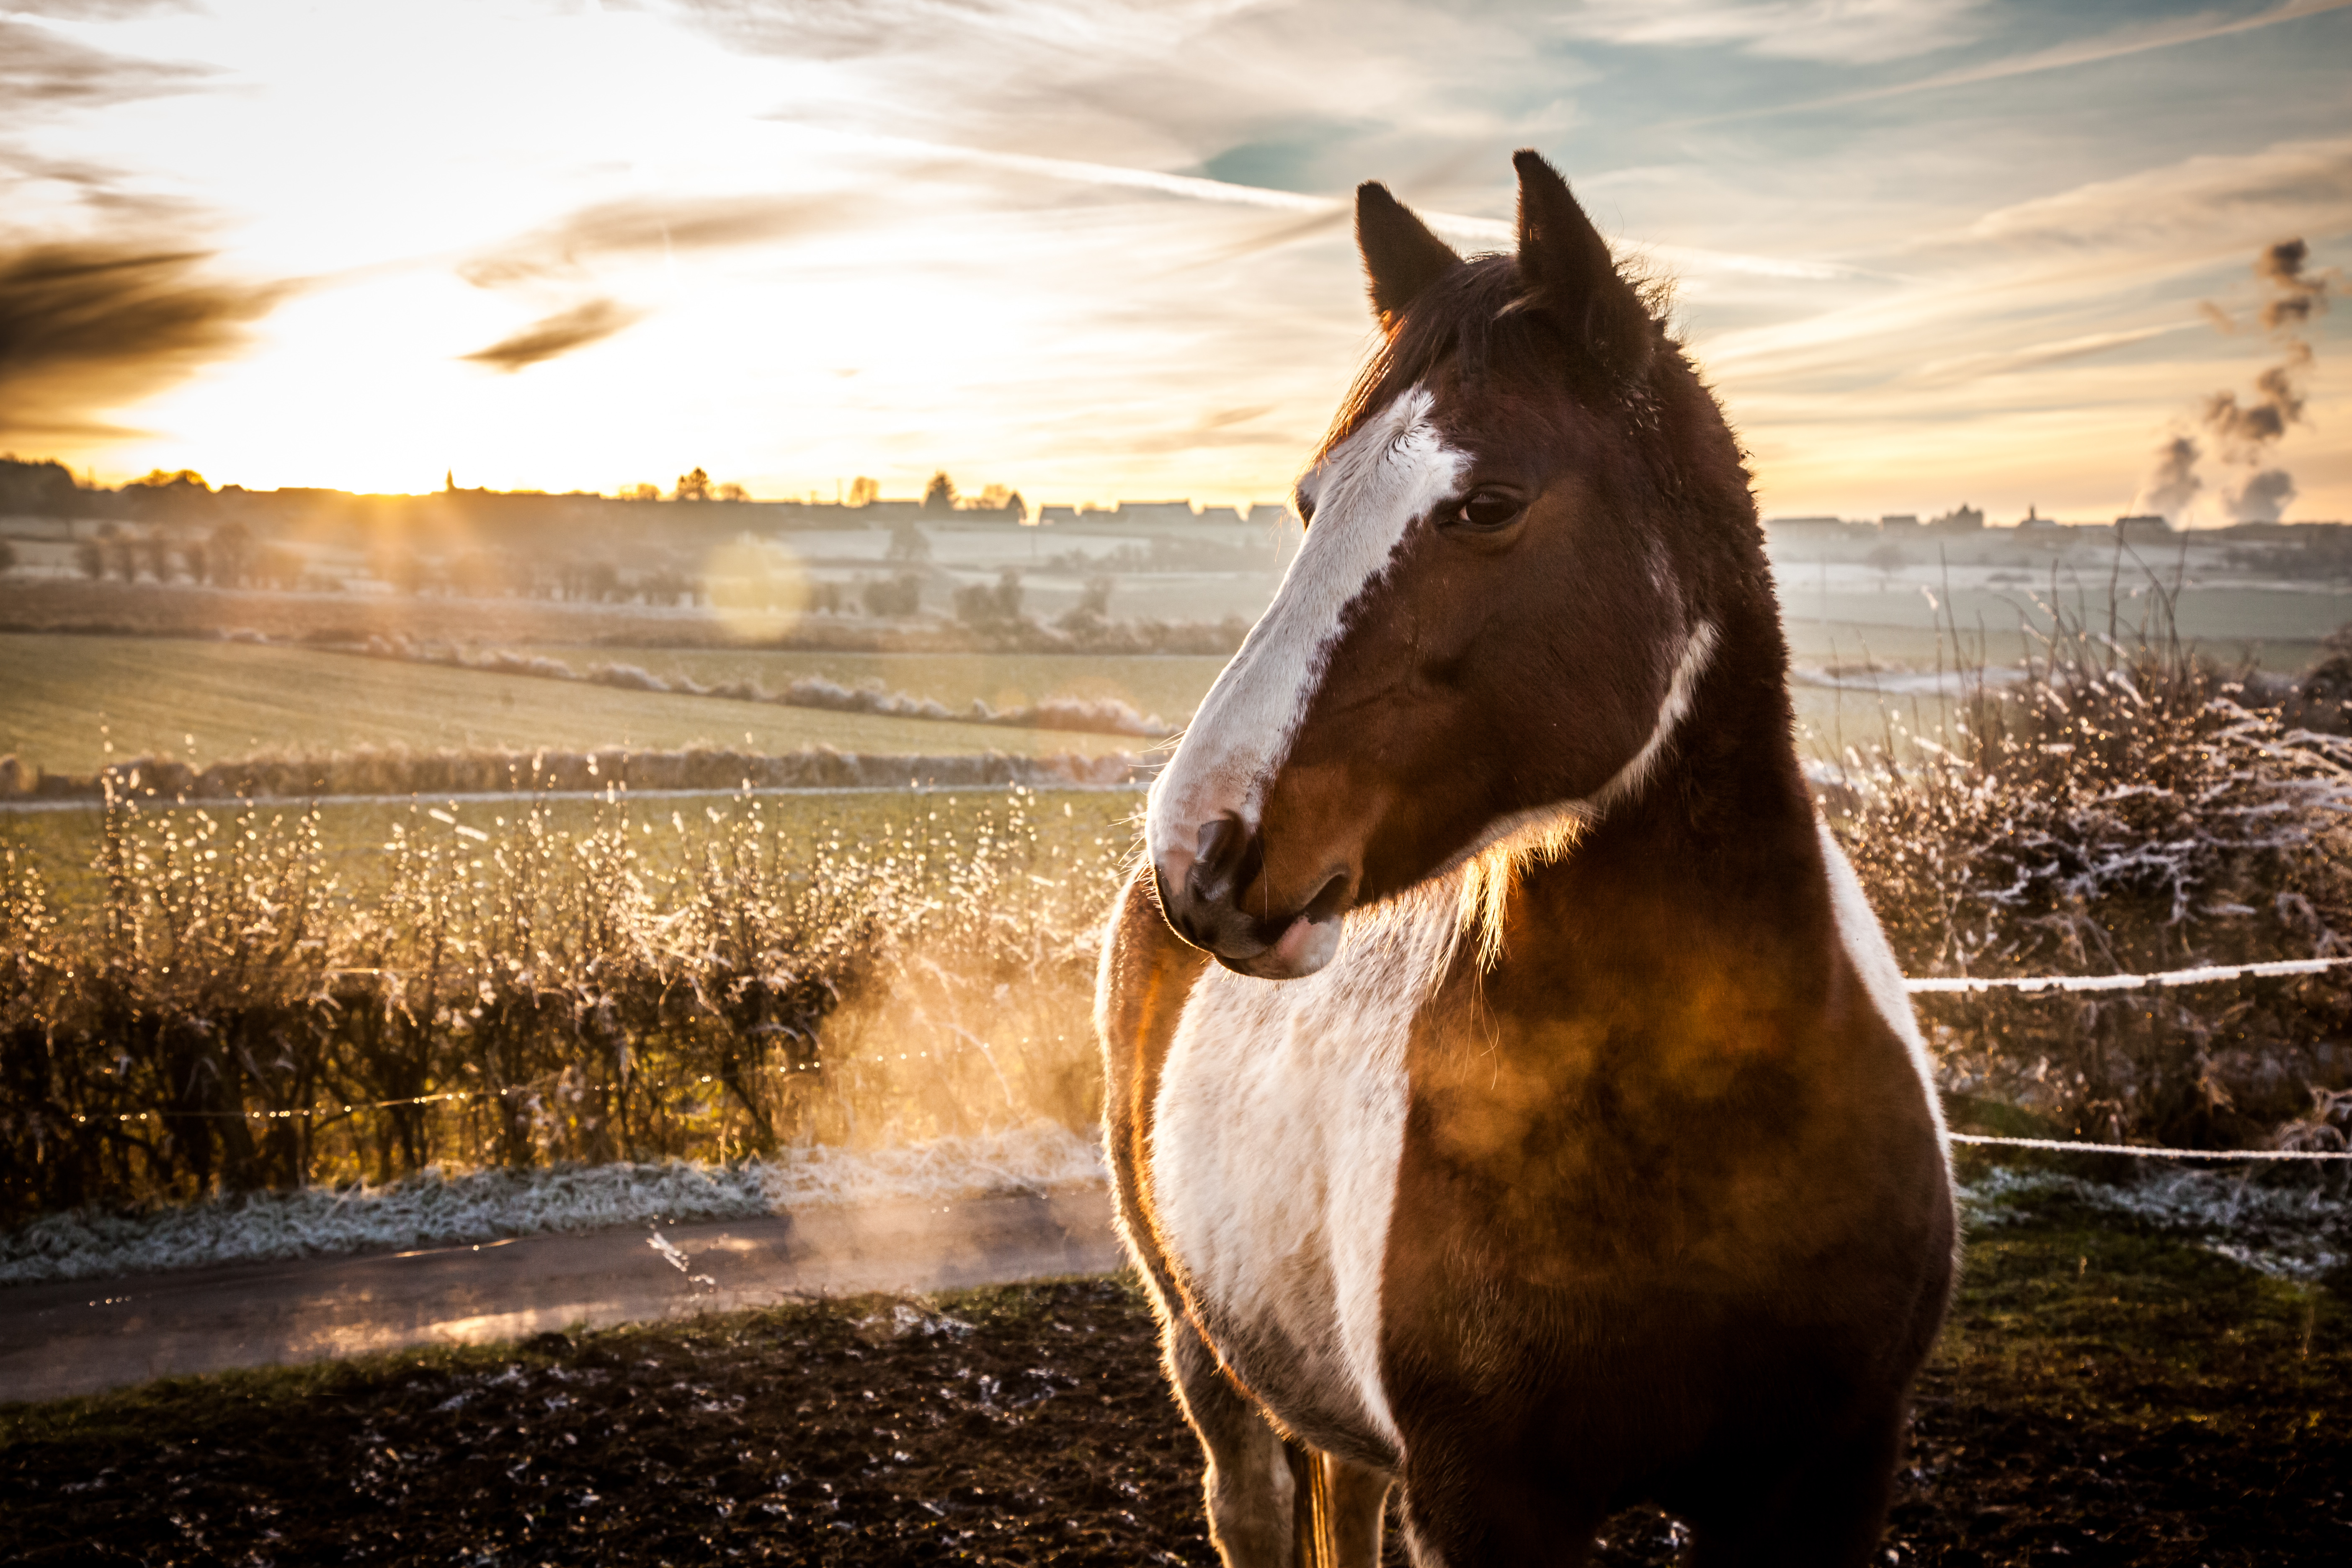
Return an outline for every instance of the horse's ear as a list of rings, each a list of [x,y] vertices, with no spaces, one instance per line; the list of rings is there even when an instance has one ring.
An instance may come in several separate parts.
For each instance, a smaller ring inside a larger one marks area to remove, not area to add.
[[[1519,177],[1518,268],[1528,290],[1528,302],[1548,310],[1574,340],[1591,351],[1607,374],[1629,383],[1646,374],[1659,331],[1635,290],[1618,274],[1609,247],[1572,195],[1561,175],[1534,150],[1520,150],[1513,158]]]
[[[1382,331],[1392,332],[1407,309],[1429,286],[1462,264],[1460,257],[1434,235],[1381,184],[1368,181],[1358,187],[1357,236],[1368,278],[1371,305]]]

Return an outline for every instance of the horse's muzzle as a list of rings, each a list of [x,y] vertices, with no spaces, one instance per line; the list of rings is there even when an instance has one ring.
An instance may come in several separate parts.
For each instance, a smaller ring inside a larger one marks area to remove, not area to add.
[[[1155,858],[1154,872],[1162,910],[1177,933],[1237,973],[1265,979],[1298,978],[1322,969],[1338,951],[1343,914],[1353,879],[1344,870],[1333,872],[1306,906],[1276,910],[1265,877],[1264,837],[1236,816],[1222,816],[1198,828],[1194,851],[1173,848]]]

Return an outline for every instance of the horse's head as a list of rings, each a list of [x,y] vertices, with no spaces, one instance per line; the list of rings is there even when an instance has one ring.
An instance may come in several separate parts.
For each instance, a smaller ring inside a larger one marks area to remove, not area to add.
[[[1533,153],[1521,152],[1517,251],[1464,261],[1376,184],[1359,190],[1358,236],[1383,339],[1297,489],[1307,536],[1274,602],[1212,689],[1150,795],[1147,836],[1163,907],[1177,931],[1237,971],[1271,979],[1312,973],[1337,952],[1343,913],[1494,851],[1559,852],[1582,826],[1635,791],[1666,746],[1716,640],[1708,584],[1753,552],[1754,516],[1736,447],[1714,404],[1555,171]]]

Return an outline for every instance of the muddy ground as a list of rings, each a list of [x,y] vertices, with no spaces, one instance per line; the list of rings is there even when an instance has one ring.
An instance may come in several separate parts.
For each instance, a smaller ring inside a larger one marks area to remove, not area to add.
[[[1081,1565],[1214,1562],[1200,1519],[1198,1452],[1161,1386],[1149,1316],[1128,1281],[1097,1278],[911,1300],[870,1298],[470,1350],[168,1383],[83,1401],[0,1408],[0,1563],[56,1564],[927,1563]],[[2279,1284],[2195,1247],[2059,1215],[1977,1238],[1966,1289],[1921,1393],[1886,1544],[1890,1563],[1929,1564],[2345,1564],[2352,1552],[2352,1318],[2340,1289]],[[1609,1522],[1598,1562],[1673,1563],[1682,1532],[1661,1514],[1634,1510]]]

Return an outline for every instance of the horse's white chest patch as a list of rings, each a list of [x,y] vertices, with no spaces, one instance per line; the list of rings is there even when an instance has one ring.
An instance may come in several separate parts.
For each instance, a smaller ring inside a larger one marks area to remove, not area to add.
[[[1212,1324],[1230,1326],[1232,1343],[1219,1343],[1246,1384],[1311,1388],[1315,1411],[1276,1413],[1344,1423],[1393,1450],[1401,1444],[1379,1370],[1382,1270],[1407,1109],[1406,1047],[1412,1021],[1456,940],[1458,878],[1447,877],[1390,904],[1349,915],[1340,952],[1316,975],[1286,982],[1259,981],[1213,967],[1194,984],[1164,1064],[1154,1110],[1150,1159],[1155,1227],[1189,1294]],[[1288,1358],[1274,1377],[1248,1363],[1252,1353]]]

